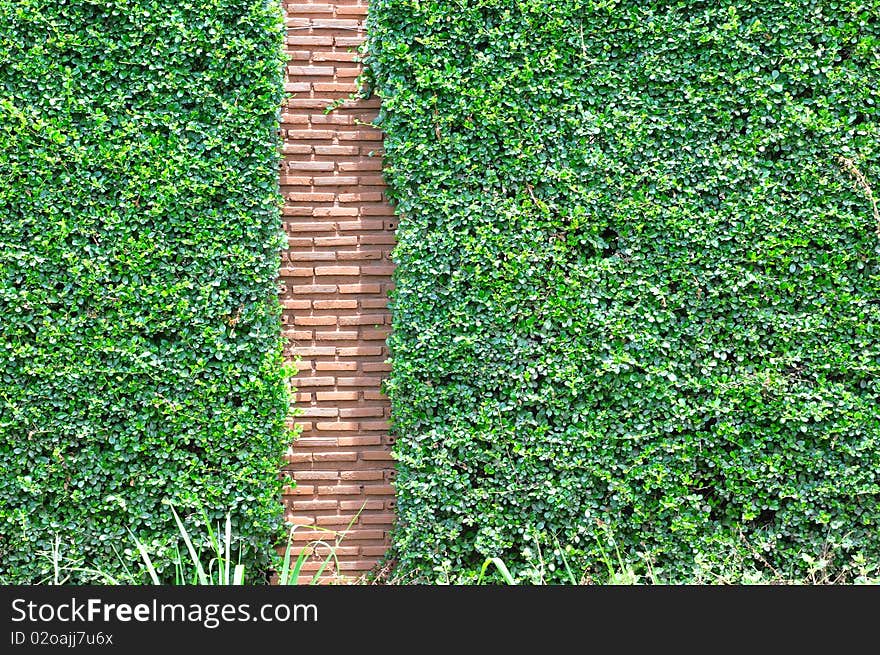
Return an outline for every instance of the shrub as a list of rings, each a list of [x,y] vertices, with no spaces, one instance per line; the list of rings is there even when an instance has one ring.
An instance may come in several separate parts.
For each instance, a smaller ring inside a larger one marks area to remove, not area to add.
[[[159,555],[178,531],[161,499],[183,508],[203,507],[214,522],[231,509],[232,525],[246,540],[242,562],[256,578],[265,569],[280,522],[278,470],[287,435],[288,373],[282,363],[276,281],[280,238],[277,119],[283,92],[282,20],[278,4],[264,0],[94,1],[0,0],[0,521],[0,579],[14,584],[42,579],[46,561],[33,553],[50,550],[57,533],[70,545],[60,556],[112,574],[121,572],[114,548],[128,542],[127,525]]]
[[[603,535],[613,533],[623,566],[651,564],[661,580],[686,581],[733,558],[793,579],[808,572],[816,553],[827,553],[829,576],[845,575],[851,562],[880,559],[880,412],[880,213],[880,58],[880,28],[874,3],[763,0],[752,2],[589,0],[445,3],[405,0],[375,0],[370,3],[368,57],[370,79],[383,102],[387,178],[399,215],[390,394],[397,441],[399,523],[395,540],[400,570],[414,580],[478,570],[486,557],[502,557],[514,576],[527,565],[525,551],[533,538],[570,544],[571,567],[601,575]]]

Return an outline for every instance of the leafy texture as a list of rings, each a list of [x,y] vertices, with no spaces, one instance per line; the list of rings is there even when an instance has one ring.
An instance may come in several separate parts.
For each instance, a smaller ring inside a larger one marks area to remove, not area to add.
[[[44,577],[49,560],[40,556],[59,534],[63,558],[114,573],[121,567],[113,548],[123,549],[130,527],[155,555],[167,548],[177,531],[163,499],[181,509],[203,507],[214,524],[230,509],[249,573],[264,570],[280,518],[278,467],[286,443],[287,373],[282,363],[276,282],[280,241],[277,123],[282,91],[282,20],[278,4],[265,0],[0,0],[0,467],[0,579],[9,582],[34,582]]]
[[[419,580],[478,571],[486,557],[502,557],[516,576],[528,568],[536,544],[566,543],[572,563],[602,576],[603,552],[619,552],[623,566],[652,567],[663,579],[682,582],[737,561],[797,579],[823,555],[829,569],[846,575],[857,562],[880,560],[880,377],[880,113],[880,4],[842,1],[668,2],[613,0],[475,0],[465,3],[422,0],[372,0],[367,65],[383,106],[387,179],[400,216],[390,383],[399,464],[397,548],[401,571]],[[544,552],[551,574],[563,578],[560,558]]]

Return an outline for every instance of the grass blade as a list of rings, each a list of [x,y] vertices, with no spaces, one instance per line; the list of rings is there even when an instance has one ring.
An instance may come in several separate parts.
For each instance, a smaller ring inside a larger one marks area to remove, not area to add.
[[[208,534],[208,540],[213,556],[209,563],[207,572],[208,584],[215,584],[219,585],[224,584],[224,579],[228,577],[228,569],[223,560],[223,551],[220,545],[219,537],[213,530],[209,519],[206,512],[202,509],[202,518]],[[215,561],[217,564],[217,574],[215,579],[213,568]]]
[[[285,550],[279,582],[279,586],[285,586],[289,584],[290,565],[293,543],[293,535],[298,526],[293,526],[290,531],[287,546]],[[304,548],[300,555],[306,550]]]
[[[517,583],[502,560],[496,557],[486,558],[482,566],[480,574],[477,583],[480,584],[484,578],[489,565],[494,565],[501,575],[506,584],[511,585],[517,585]]]
[[[171,509],[190,556],[195,568],[198,584],[205,585],[209,585],[210,581],[207,576],[201,563],[199,557],[194,548],[190,538],[179,516],[172,505]]]
[[[149,575],[154,585],[162,585],[146,548],[135,536],[129,528],[129,533],[134,541],[135,544],[147,569]]]
[[[230,581],[229,573],[231,565],[231,515],[227,512],[225,526],[225,560],[226,574],[224,584],[229,585]],[[237,573],[240,565],[239,565],[235,567],[236,573]]]
[[[564,547],[563,549],[558,539],[556,539],[556,544],[565,568],[567,576],[571,585],[578,585],[578,582],[571,569],[569,565],[568,558],[566,557]]]
[[[329,553],[315,573],[310,581],[309,585],[314,585],[318,584],[319,579],[331,560],[335,561],[337,572],[339,568],[338,558],[336,556],[336,547],[338,543],[334,546],[331,546],[325,542],[321,541],[317,541],[313,542],[313,546],[322,545],[329,549]]]

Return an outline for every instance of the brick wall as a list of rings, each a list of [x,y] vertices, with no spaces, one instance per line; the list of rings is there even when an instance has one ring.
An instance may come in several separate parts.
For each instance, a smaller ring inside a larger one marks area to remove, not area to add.
[[[304,412],[296,419],[303,427],[302,435],[288,452],[285,466],[298,484],[284,493],[288,521],[341,531],[362,511],[342,540],[338,575],[355,577],[369,571],[387,548],[394,507],[388,425],[389,405],[379,388],[388,368],[385,340],[390,323],[386,299],[393,267],[389,255],[394,242],[395,218],[385,199],[381,168],[382,133],[368,124],[376,115],[378,100],[346,101],[330,114],[324,112],[331,102],[349,96],[355,89],[355,79],[360,70],[354,49],[363,41],[366,2],[356,0],[321,0],[314,2],[285,2],[289,62],[286,87],[293,95],[282,110],[283,154],[281,186],[286,202],[283,212],[289,247],[282,257],[281,284],[284,328],[291,356],[300,356],[296,403]],[[317,537],[327,539],[327,533],[303,530],[295,535],[302,544]],[[313,570],[318,561],[306,565]]]

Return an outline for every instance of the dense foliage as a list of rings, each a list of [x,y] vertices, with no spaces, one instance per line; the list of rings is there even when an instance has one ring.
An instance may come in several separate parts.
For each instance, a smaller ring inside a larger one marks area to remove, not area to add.
[[[601,575],[605,555],[672,581],[691,580],[736,563],[797,579],[824,557],[834,575],[880,562],[880,213],[880,3],[847,1],[789,0],[730,2],[603,0],[476,0],[461,3],[426,0],[372,0],[368,62],[373,85],[383,101],[387,176],[400,216],[390,391],[397,434],[399,524],[395,541],[402,573],[421,580],[478,570],[484,556],[501,556],[519,576],[539,559],[562,569],[554,544],[570,545],[570,561]]]
[[[230,509],[250,572],[263,570],[280,518],[278,467],[284,449],[288,391],[282,359],[276,283],[280,229],[277,172],[277,122],[282,93],[282,20],[278,4],[267,0],[0,0],[0,468],[0,579],[6,582],[37,582],[51,566],[47,553],[57,535],[61,560],[117,573],[122,565],[113,550],[130,546],[129,527],[150,547],[156,561],[178,531],[163,500],[172,501],[180,512],[219,518]]]

